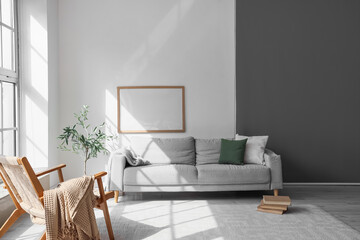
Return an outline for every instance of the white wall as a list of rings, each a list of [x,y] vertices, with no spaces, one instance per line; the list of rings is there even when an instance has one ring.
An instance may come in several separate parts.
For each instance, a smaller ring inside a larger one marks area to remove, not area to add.
[[[49,80],[48,91],[49,96],[48,109],[48,124],[49,138],[48,142],[49,146],[48,153],[49,156],[48,161],[50,167],[54,166],[58,164],[58,151],[57,147],[58,143],[57,138],[59,131],[59,123],[58,119],[59,117],[59,92],[58,69],[59,64],[58,59],[58,37],[58,0],[47,0],[47,8],[48,14],[47,18],[48,22],[48,76]],[[55,183],[58,182],[58,178],[57,173],[51,174],[51,178],[50,186],[54,186]]]
[[[20,134],[20,155],[26,156],[34,168],[44,167],[48,167],[48,52],[47,15],[47,5],[45,0],[23,0],[19,2],[19,28],[20,50],[20,83],[21,95]]]
[[[58,11],[57,0],[19,0],[19,28],[20,50],[19,56],[20,66],[20,88],[21,92],[20,96],[21,100],[20,109],[20,155],[28,158],[33,168],[42,168],[57,165],[57,142],[53,140],[56,139],[58,127],[57,119],[58,109],[58,102],[57,98],[58,86],[58,71],[58,51],[57,47],[58,33],[57,13]]]
[[[184,85],[186,96],[186,126],[187,130],[185,134],[159,134],[164,137],[172,136],[179,137],[188,135],[200,138],[217,137],[232,137],[235,132],[235,79],[235,62],[234,23],[235,17],[234,0],[108,0],[104,1],[90,0],[60,0],[59,5],[59,117],[59,127],[64,127],[74,122],[73,113],[78,111],[84,103],[91,107],[90,118],[95,125],[105,121],[116,131],[116,86],[154,85]],[[80,176],[82,172],[82,163],[77,155],[61,152],[58,161],[69,164],[65,172],[66,177]],[[89,160],[89,174],[105,169],[106,157]]]

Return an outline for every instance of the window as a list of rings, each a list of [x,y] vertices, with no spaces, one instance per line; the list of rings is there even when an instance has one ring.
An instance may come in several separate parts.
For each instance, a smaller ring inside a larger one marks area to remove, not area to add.
[[[17,61],[18,63],[17,54],[18,50],[16,8],[16,0],[0,0],[0,155],[8,155],[13,156],[18,154],[18,77],[18,68]]]

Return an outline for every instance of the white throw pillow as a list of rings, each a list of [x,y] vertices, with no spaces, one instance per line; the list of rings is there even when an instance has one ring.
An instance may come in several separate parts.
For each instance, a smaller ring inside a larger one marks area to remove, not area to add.
[[[252,136],[250,137],[236,134],[235,139],[235,140],[239,140],[248,139],[246,145],[244,160],[245,165],[246,164],[250,163],[257,164],[263,164],[264,162],[264,154],[266,146],[268,140],[268,136]]]

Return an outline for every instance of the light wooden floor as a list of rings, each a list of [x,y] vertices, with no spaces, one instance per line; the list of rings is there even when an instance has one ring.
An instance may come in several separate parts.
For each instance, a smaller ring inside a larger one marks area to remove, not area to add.
[[[280,195],[290,195],[293,205],[300,204],[310,204],[318,206],[339,220],[343,222],[360,232],[360,186],[287,186],[280,191]],[[119,198],[121,205],[121,201],[148,200],[199,200],[222,199],[236,199],[246,203],[258,203],[264,194],[273,194],[269,191],[254,191],[252,192],[208,192],[200,193],[196,192],[176,193],[128,193],[124,196]],[[37,226],[32,224],[28,216],[23,216],[4,237],[4,239],[38,239],[44,230],[44,226]],[[113,199],[108,200],[113,202]]]

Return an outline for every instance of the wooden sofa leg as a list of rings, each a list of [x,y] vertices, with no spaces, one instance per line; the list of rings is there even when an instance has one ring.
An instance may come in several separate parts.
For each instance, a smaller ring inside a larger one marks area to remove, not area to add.
[[[116,190],[114,192],[114,197],[115,203],[118,203],[119,192],[120,191]]]
[[[118,200],[119,196],[124,196],[125,194],[125,192],[117,190],[115,190],[114,193],[114,197],[115,203],[118,203]]]
[[[278,196],[279,192],[279,190],[278,189],[274,189],[274,196]]]

